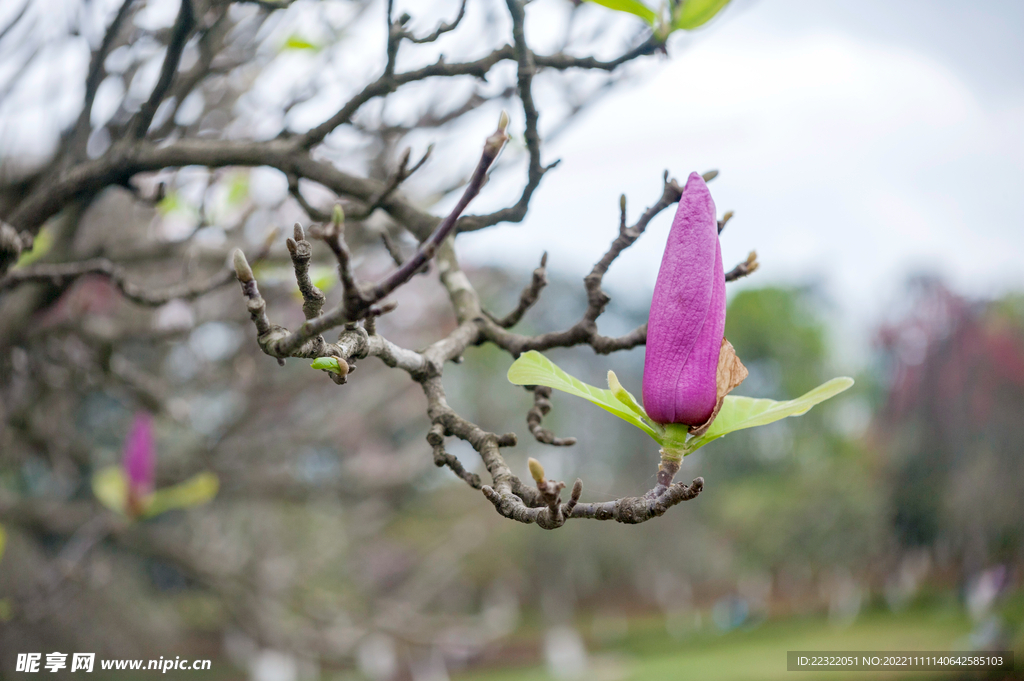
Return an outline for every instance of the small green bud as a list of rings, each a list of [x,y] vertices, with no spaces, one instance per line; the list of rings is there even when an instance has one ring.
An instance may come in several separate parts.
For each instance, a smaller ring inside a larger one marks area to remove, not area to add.
[[[343,359],[336,357],[321,357],[314,360],[310,366],[315,369],[328,371],[337,374],[342,377],[346,376],[349,371],[349,365]]]

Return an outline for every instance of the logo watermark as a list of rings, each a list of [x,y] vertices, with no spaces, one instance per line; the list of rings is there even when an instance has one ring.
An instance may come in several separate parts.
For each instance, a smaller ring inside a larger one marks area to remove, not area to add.
[[[138,670],[157,671],[164,673],[173,670],[187,671],[192,670],[211,670],[211,659],[184,659],[177,655],[174,659],[164,658],[145,660],[133,659],[101,659],[98,666],[102,670]],[[15,671],[32,673],[41,672],[56,672],[68,668],[69,654],[58,652],[44,653],[18,653]],[[93,672],[95,667],[96,653],[72,653],[70,657],[70,672]]]

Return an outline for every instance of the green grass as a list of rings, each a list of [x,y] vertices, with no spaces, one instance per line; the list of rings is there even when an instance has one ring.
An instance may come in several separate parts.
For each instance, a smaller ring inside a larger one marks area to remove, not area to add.
[[[660,620],[630,622],[630,633],[622,642],[595,651],[590,660],[591,668],[583,678],[607,681],[698,679],[702,681],[728,681],[788,679],[792,681],[816,681],[822,679],[852,678],[850,672],[786,672],[786,652],[790,650],[889,650],[951,650],[970,630],[970,622],[958,612],[942,609],[929,609],[895,614],[879,612],[862,614],[851,626],[833,627],[824,618],[804,618],[765,622],[756,628],[720,634],[704,629],[679,642],[667,636]],[[527,668],[479,670],[452,677],[458,681],[552,681],[542,666]],[[923,672],[901,673],[862,672],[852,674],[857,680],[906,678],[921,679],[943,678],[943,674]]]

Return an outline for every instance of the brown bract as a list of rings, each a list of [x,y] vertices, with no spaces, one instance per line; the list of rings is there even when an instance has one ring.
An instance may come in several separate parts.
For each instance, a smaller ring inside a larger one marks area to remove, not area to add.
[[[734,348],[728,340],[723,337],[716,376],[717,390],[717,403],[709,419],[700,426],[691,426],[689,430],[690,434],[696,437],[703,435],[710,427],[721,409],[725,396],[742,383],[749,373],[736,354]]]

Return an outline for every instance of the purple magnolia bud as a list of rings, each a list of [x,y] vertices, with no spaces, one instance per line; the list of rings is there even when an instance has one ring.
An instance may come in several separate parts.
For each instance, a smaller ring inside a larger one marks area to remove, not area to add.
[[[122,463],[122,467],[128,483],[129,497],[137,499],[153,491],[155,476],[156,454],[152,418],[148,413],[140,412],[135,416],[131,430],[125,442]]]
[[[655,288],[649,317],[643,383],[643,403],[648,415],[658,423],[679,423],[694,426],[702,425],[713,416],[719,398],[716,377],[723,340],[726,311],[725,278],[717,227],[715,204],[701,175],[694,171],[688,178],[670,231]]]

